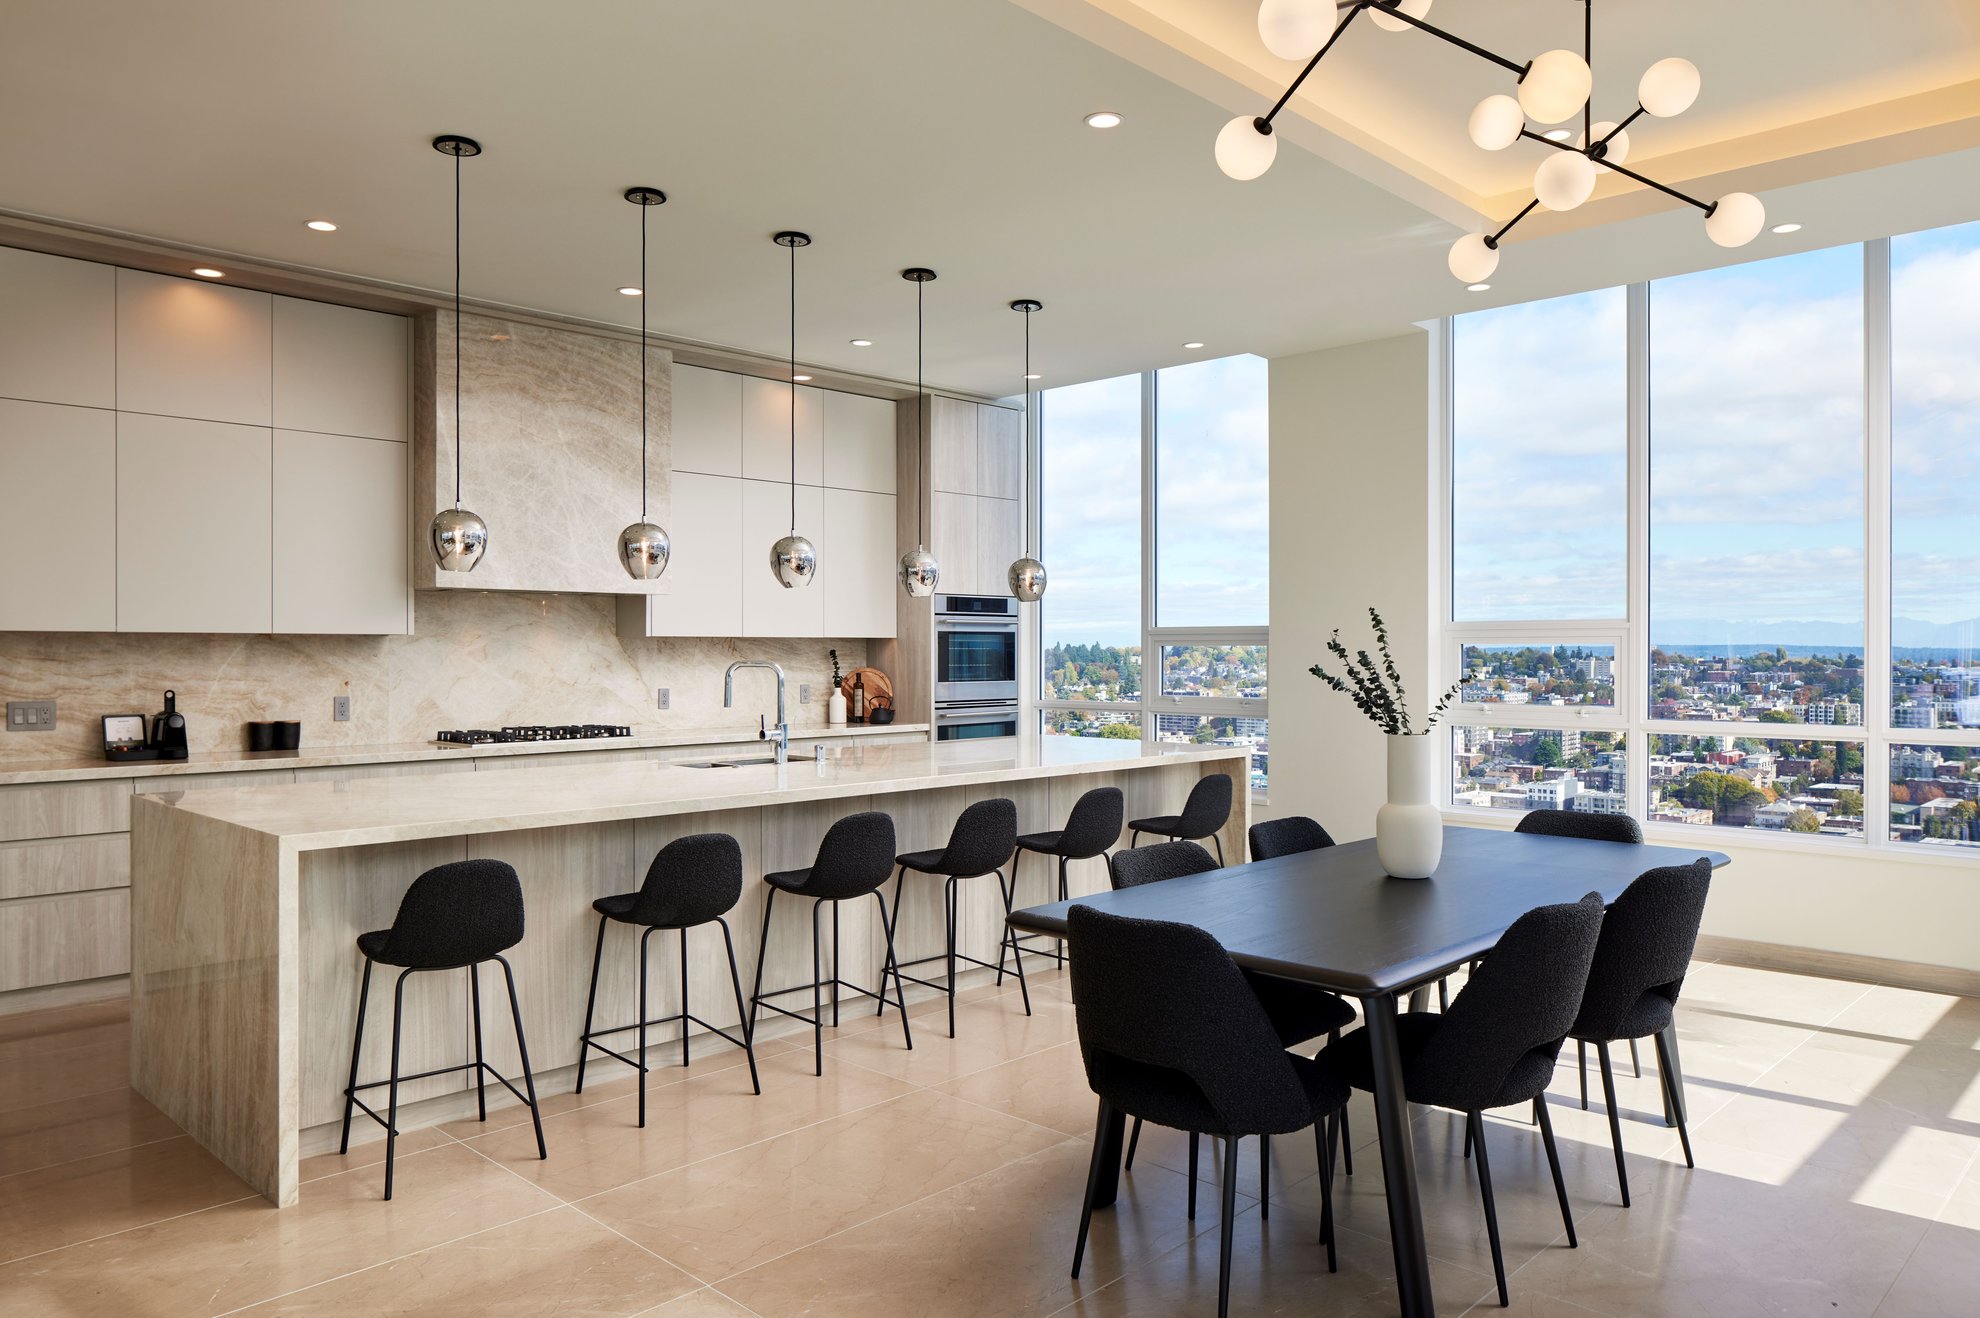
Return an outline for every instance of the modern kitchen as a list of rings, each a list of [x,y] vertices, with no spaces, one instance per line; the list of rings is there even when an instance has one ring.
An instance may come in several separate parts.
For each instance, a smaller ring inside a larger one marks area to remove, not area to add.
[[[1980,165],[1980,31],[1952,0],[1854,42],[1833,0],[1791,25],[1692,2],[1641,13],[1600,0],[1006,0],[336,7],[84,0],[11,15],[0,58],[0,1105],[0,1314],[584,1313],[710,1318],[901,1314],[1845,1313],[1877,1318],[1959,1312],[1980,1256],[1980,956],[1971,944],[1980,840],[1980,643],[1973,480],[1980,202],[1946,181]]]

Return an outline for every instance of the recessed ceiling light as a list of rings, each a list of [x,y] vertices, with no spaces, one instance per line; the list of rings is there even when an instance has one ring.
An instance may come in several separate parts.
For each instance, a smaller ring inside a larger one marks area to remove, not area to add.
[[[1554,129],[1543,135],[1549,140],[1556,141],[1566,141],[1574,134],[1568,129]]]
[[[642,288],[631,286],[620,287],[617,291],[622,295],[632,297],[642,296],[643,292]]]
[[[862,338],[857,338],[850,340],[851,346],[864,348],[872,346],[873,341]]]
[[[193,269],[192,273],[199,277],[209,279],[217,279],[224,278],[224,272],[214,268],[201,266]]]
[[[795,374],[791,377],[793,381],[801,383],[810,381],[814,378],[808,374]]]
[[[1184,342],[1181,346],[1186,350],[1196,350],[1204,348],[1205,344],[1199,341]]]
[[[1488,291],[1492,286],[1488,283],[1474,283],[1467,286],[1467,291],[1476,292]]]
[[[1771,232],[1778,234],[1790,234],[1799,231],[1803,226],[1798,223],[1782,223],[1772,227]]]
[[[1119,113],[1111,111],[1098,111],[1085,116],[1084,122],[1087,126],[1098,129],[1105,129],[1115,127],[1121,123],[1123,118]]]
[[[318,219],[307,222],[306,227],[319,232],[335,232],[339,226],[335,223],[327,220]]]

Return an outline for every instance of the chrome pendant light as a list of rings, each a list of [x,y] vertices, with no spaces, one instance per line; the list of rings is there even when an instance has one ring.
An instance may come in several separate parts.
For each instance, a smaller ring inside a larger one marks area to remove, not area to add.
[[[480,517],[462,507],[461,494],[461,397],[462,389],[461,366],[461,159],[480,155],[482,148],[474,140],[453,134],[434,138],[433,149],[455,160],[454,376],[454,433],[456,449],[456,484],[454,508],[437,513],[430,527],[431,545],[441,571],[471,572],[486,551],[488,528]]]
[[[1025,393],[1024,475],[1025,551],[1008,568],[1007,579],[1012,595],[1021,602],[1037,602],[1046,591],[1047,573],[1044,565],[1029,553],[1029,506],[1032,488],[1030,462],[1034,425],[1032,400],[1034,394],[1030,347],[1030,315],[1042,309],[1042,302],[1035,299],[1018,299],[1010,303],[1011,309],[1024,314],[1025,335],[1023,384]]]
[[[790,589],[808,585],[816,575],[818,561],[815,545],[796,531],[795,441],[797,398],[795,347],[796,302],[795,265],[795,249],[811,244],[810,236],[798,231],[782,231],[774,235],[774,241],[791,252],[790,283],[790,450],[791,472],[791,534],[778,540],[771,548],[769,558],[770,568],[781,586]]]
[[[936,558],[926,547],[922,467],[925,445],[927,402],[923,380],[923,290],[926,283],[936,279],[936,273],[931,269],[916,267],[903,270],[902,277],[917,286],[917,436],[916,453],[917,547],[901,557],[898,574],[902,585],[909,597],[926,598],[933,594],[939,582],[940,568]]]
[[[665,529],[647,520],[648,456],[647,305],[647,216],[650,209],[667,201],[663,191],[648,187],[634,187],[626,190],[624,199],[640,207],[640,257],[641,349],[639,363],[641,382],[641,514],[639,521],[625,528],[619,536],[619,552],[626,571],[634,580],[655,580],[666,571],[671,551],[670,539]]]

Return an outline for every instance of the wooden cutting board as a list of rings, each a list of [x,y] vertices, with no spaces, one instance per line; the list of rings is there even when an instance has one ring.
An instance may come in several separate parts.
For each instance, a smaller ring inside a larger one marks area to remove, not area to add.
[[[884,672],[872,667],[862,667],[850,671],[843,677],[841,689],[850,704],[856,679],[863,676],[869,704],[877,698],[883,698],[892,703],[894,693],[890,680]]]

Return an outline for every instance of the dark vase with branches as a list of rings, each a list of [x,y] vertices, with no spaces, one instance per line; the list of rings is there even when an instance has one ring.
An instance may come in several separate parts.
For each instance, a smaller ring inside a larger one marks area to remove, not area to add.
[[[1394,659],[1386,624],[1377,610],[1367,610],[1375,641],[1375,656],[1365,648],[1350,651],[1336,628],[1326,646],[1336,666],[1316,662],[1309,671],[1336,691],[1348,696],[1359,711],[1387,736],[1387,802],[1376,813],[1377,856],[1391,877],[1424,878],[1432,875],[1441,857],[1442,821],[1435,790],[1435,741],[1429,735],[1461,690],[1461,682],[1444,691],[1419,725],[1411,715],[1402,674]]]

